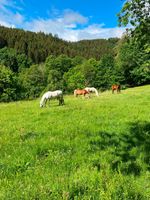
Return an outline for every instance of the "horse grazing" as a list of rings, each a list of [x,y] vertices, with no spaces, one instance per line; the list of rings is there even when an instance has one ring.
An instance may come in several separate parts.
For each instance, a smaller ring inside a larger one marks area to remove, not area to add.
[[[112,87],[112,92],[113,94],[116,89],[117,93],[120,93],[121,89],[121,85],[119,85],[115,84],[117,85],[112,85],[111,89]]]
[[[83,95],[85,97],[86,94],[90,94],[89,93],[87,90],[83,89],[78,89],[74,90],[74,96],[77,97],[79,95]],[[88,95],[88,97],[89,97],[89,96]]]
[[[99,96],[99,94],[96,88],[92,87],[86,87],[85,90],[86,90],[90,93],[94,93],[93,92],[97,95],[95,96]]]
[[[61,90],[57,90],[55,91],[49,91],[43,94],[43,95],[40,101],[40,107],[44,107],[45,106],[46,108],[46,104],[48,100],[54,99],[58,99],[59,101],[59,105],[63,105],[64,104],[63,93]]]

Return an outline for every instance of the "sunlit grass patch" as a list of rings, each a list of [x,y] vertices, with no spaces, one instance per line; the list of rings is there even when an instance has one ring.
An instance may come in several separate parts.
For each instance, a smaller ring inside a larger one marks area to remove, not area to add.
[[[90,99],[76,98],[72,95],[65,96],[65,106],[59,106],[57,101],[50,102],[50,105],[41,109],[39,106],[39,99],[32,101],[22,101],[10,103],[0,103],[0,121],[1,125],[0,130],[0,160],[0,171],[1,175],[0,184],[0,199],[87,199],[149,199],[150,195],[150,185],[148,180],[150,175],[150,147],[150,115],[149,111],[150,103],[150,86],[145,86],[124,90],[119,94],[111,94],[111,91],[100,93],[99,97],[92,96]]]

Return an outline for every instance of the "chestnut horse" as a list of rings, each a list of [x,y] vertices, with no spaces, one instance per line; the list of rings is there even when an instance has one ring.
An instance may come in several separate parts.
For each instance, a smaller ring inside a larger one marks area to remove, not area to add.
[[[120,93],[121,89],[121,85],[120,85],[114,84],[116,85],[112,85],[111,89],[112,87],[112,92],[113,94],[116,89],[117,93]]]
[[[83,89],[78,89],[74,90],[74,96],[77,97],[79,95],[83,95],[85,97],[86,94],[90,94],[89,93],[87,90]],[[89,97],[89,96],[88,95],[88,97]]]

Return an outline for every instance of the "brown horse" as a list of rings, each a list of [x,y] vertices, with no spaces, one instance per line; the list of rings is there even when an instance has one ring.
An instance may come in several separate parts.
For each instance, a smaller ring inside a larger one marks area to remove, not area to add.
[[[112,87],[112,92],[113,94],[116,89],[117,93],[120,93],[121,89],[121,85],[120,85],[114,84],[116,85],[112,85],[111,89]]]
[[[78,89],[74,90],[74,96],[77,97],[79,95],[83,95],[85,97],[86,94],[90,94],[89,93],[87,90],[83,89]],[[88,95],[88,97],[89,97],[89,96]]]

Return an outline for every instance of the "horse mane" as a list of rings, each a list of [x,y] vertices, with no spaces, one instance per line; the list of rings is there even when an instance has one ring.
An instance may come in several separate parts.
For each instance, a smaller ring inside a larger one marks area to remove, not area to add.
[[[95,92],[96,96],[99,96],[99,94],[96,88],[92,87],[87,87],[84,89],[90,92]]]
[[[43,94],[41,99],[40,102],[40,107],[42,107],[44,103],[46,96],[48,92],[47,92]]]
[[[93,89],[95,92],[98,97],[99,95],[97,89],[93,87]]]

